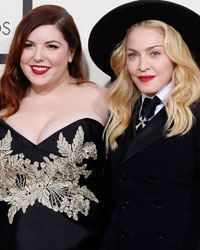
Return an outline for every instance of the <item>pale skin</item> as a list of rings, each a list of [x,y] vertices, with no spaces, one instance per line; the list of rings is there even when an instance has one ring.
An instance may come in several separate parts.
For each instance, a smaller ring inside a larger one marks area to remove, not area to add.
[[[137,27],[132,30],[128,36],[127,42],[126,63],[127,68],[134,83],[136,85],[140,92],[145,94],[149,96],[153,96],[171,81],[174,68],[174,64],[170,58],[166,54],[163,47],[164,35],[162,34],[160,29],[153,29],[141,27]]]
[[[13,115],[4,120],[4,121],[20,134],[36,146],[56,132],[74,122],[81,119],[86,118],[94,119],[105,127],[108,117],[108,112],[104,102],[104,97],[106,88],[88,82],[79,85],[74,84],[76,80],[69,75],[67,64],[73,60],[73,51],[70,51],[68,44],[64,39],[61,32],[53,25],[42,25],[32,31],[28,38],[27,42],[23,51],[20,62],[22,70],[31,83],[31,87],[28,93],[22,100],[18,111]],[[43,70],[48,69],[46,73],[42,74],[36,74],[32,68],[34,66]]]

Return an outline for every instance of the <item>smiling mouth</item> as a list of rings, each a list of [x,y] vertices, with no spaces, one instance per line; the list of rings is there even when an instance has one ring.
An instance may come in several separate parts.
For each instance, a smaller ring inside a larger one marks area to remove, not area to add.
[[[51,67],[41,66],[37,66],[33,65],[32,67],[31,65],[31,69],[34,74],[41,75],[46,73],[50,68]]]
[[[144,76],[140,76],[138,77],[140,81],[145,82],[151,81],[151,80],[155,78],[156,77],[151,75],[148,75]]]

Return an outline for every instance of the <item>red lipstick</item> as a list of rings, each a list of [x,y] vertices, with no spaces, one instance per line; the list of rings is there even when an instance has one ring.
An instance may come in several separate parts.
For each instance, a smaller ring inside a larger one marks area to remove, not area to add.
[[[146,82],[150,81],[156,77],[152,75],[143,75],[145,76],[140,76],[138,77],[140,81],[145,82]]]
[[[50,68],[51,67],[48,67],[40,65],[41,66],[36,65],[32,65],[31,68],[31,69],[34,74],[41,75],[46,73]]]

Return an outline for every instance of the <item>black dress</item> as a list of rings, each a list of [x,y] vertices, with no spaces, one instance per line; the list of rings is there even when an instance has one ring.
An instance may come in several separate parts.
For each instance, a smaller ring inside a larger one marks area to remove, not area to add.
[[[0,242],[2,250],[93,250],[97,249],[102,237],[107,219],[104,206],[102,190],[102,182],[105,156],[104,145],[102,138],[103,126],[98,122],[89,118],[85,118],[76,121],[59,130],[37,145],[34,144],[18,133],[2,120],[0,120]]]

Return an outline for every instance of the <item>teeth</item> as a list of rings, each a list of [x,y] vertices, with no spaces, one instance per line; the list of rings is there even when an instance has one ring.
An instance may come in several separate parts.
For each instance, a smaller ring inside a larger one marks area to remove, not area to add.
[[[38,71],[44,71],[48,69],[47,67],[37,67],[35,66],[32,68]]]

